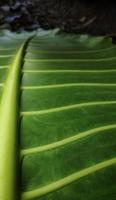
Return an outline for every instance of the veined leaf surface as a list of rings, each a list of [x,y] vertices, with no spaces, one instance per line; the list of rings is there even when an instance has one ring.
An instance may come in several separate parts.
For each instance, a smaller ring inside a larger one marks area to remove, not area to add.
[[[116,46],[111,44],[111,39],[100,37],[94,38],[87,36],[68,36],[48,34],[43,36],[39,35],[35,36],[26,42],[26,45],[20,48],[21,44],[25,41],[25,36],[18,39],[11,38],[7,41],[1,37],[2,44],[0,52],[0,97],[2,101],[8,80],[10,70],[9,65],[15,61],[18,53],[21,51],[19,60],[21,64],[18,76],[22,77],[19,83],[20,89],[16,88],[20,96],[20,103],[17,105],[20,110],[20,115],[17,115],[18,120],[17,131],[14,131],[14,135],[18,141],[20,137],[20,146],[15,147],[16,152],[20,151],[20,174],[15,172],[15,176],[20,176],[21,182],[21,189],[17,196],[18,200],[78,200],[91,200],[95,199],[104,200],[116,200],[116,185],[115,181],[116,177],[116,65]],[[8,200],[8,195],[4,196],[4,200]],[[12,43],[12,50],[8,47]],[[17,157],[10,157],[11,161]],[[12,200],[16,200],[16,196],[14,196]],[[19,96],[16,100],[19,101]],[[16,78],[14,73],[14,80]],[[17,186],[20,181],[18,180]]]

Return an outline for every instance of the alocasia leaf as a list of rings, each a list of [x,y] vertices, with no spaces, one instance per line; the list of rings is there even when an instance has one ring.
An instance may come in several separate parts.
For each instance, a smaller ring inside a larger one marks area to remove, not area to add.
[[[95,199],[104,200],[116,200],[116,185],[115,181],[116,177],[116,65],[116,47],[112,43],[110,38],[100,37],[78,36],[72,36],[49,34],[38,34],[32,38],[27,39],[18,36],[12,37],[1,36],[0,65],[0,167],[0,199],[5,200],[66,200],[91,200]]]

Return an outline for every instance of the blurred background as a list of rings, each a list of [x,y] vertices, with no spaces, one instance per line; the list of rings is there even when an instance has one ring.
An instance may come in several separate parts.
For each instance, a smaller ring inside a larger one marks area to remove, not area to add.
[[[82,34],[84,33],[94,35],[107,35],[116,36],[116,1],[112,0],[96,0],[98,1],[92,0],[0,0],[0,29],[9,29],[13,31],[20,32],[25,31],[32,31],[37,29],[41,27],[46,30],[55,28],[59,28],[64,31],[70,33],[77,33]]]

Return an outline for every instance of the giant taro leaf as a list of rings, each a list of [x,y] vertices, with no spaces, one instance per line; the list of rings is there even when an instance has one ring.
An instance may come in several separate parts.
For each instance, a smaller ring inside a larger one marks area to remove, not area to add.
[[[42,36],[41,34],[25,40],[25,37],[1,35],[0,42],[0,134],[0,200],[71,200],[91,200],[95,199],[104,200],[116,200],[116,101],[116,47],[111,43],[111,39],[107,38],[99,37],[94,38],[86,36],[46,35]]]

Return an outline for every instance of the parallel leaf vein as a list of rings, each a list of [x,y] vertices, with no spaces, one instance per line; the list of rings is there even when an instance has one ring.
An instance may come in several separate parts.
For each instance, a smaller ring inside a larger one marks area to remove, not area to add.
[[[37,147],[30,148],[22,150],[21,152],[21,156],[25,156],[30,154],[39,153],[45,151],[52,150],[52,149],[60,147],[66,145],[75,141],[77,141],[88,136],[90,136],[96,134],[101,133],[106,130],[111,130],[116,128],[116,124],[110,124],[112,125],[108,125],[99,127],[85,131],[77,134],[71,137],[66,138],[57,142],[55,142],[50,144]]]
[[[94,86],[103,87],[115,87],[116,85],[116,83],[107,83],[109,84],[105,83],[67,83],[65,84],[55,84],[47,85],[33,86],[22,86],[21,89],[24,90],[34,90],[45,89],[54,88],[52,89],[56,88],[71,87],[76,87],[80,86],[89,87],[96,87]]]
[[[109,72],[107,73],[112,72],[116,72],[116,69],[111,69],[107,70],[22,70],[23,73],[76,73],[74,72],[81,73],[105,73]]]
[[[27,111],[21,112],[21,116],[26,116],[37,115],[48,114],[46,113],[61,112],[66,110],[70,110],[72,109],[86,107],[90,106],[109,105],[116,104],[116,101],[99,101],[97,102],[90,102],[77,104],[65,106],[54,108],[44,110],[34,111]]]
[[[34,190],[26,192],[23,192],[22,195],[21,199],[24,200],[30,200],[34,198],[40,197],[48,194],[51,192],[54,192],[80,179],[86,176],[91,175],[91,174],[101,170],[109,167],[113,165],[116,165],[116,157],[115,156],[114,158],[104,161],[90,167],[83,169],[80,171],[74,173],[68,176],[57,181],[50,184]]]
[[[46,62],[52,62],[50,61],[54,62],[58,61],[56,62],[63,62],[61,61],[67,62],[71,61],[72,62],[94,62],[109,61],[116,60],[116,57],[108,57],[110,58],[106,58],[94,59],[83,59],[85,58],[81,59],[53,59],[55,58],[51,59],[46,58],[42,59],[41,58],[35,59],[33,59],[25,58],[25,61],[34,62],[39,62],[37,61]]]

